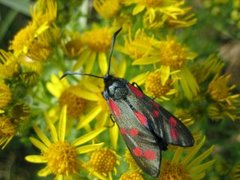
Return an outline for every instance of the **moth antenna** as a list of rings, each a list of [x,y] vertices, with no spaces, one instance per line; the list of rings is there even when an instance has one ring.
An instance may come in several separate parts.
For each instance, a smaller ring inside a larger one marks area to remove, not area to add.
[[[78,75],[89,76],[97,78],[99,78],[103,79],[103,77],[95,75],[82,73],[76,72],[72,72],[68,71],[66,72],[59,78],[62,79],[68,75]]]
[[[112,56],[115,43],[116,39],[117,36],[122,29],[122,26],[121,28],[117,30],[114,34],[112,38],[112,41],[109,55],[108,60],[108,68],[107,75],[111,74],[110,73],[111,58]]]

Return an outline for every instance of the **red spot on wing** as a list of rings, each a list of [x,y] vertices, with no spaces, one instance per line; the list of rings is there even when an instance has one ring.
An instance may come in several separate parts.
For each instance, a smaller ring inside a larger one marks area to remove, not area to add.
[[[140,121],[142,125],[146,126],[147,124],[147,120],[146,116],[145,116],[141,113],[137,111],[135,112],[134,113],[139,121]]]
[[[152,114],[154,118],[157,118],[159,115],[159,111],[155,110],[153,110]]]
[[[127,134],[127,130],[124,128],[120,128],[120,132],[122,135],[126,135]]]
[[[146,150],[144,153],[144,157],[149,160],[153,160],[156,159],[157,155],[156,157],[156,152],[153,150]]]
[[[117,117],[119,117],[121,112],[120,111],[120,110],[116,103],[111,99],[109,101],[109,105],[113,112],[116,116]]]
[[[130,136],[137,136],[139,132],[136,128],[131,128],[128,133],[129,133]]]
[[[169,119],[169,123],[171,127],[176,127],[177,126],[177,122],[175,118],[171,116]]]
[[[174,128],[170,128],[170,135],[173,140],[176,140],[177,138],[177,133],[175,129]]]
[[[153,100],[151,102],[154,107],[158,110],[160,109],[160,105],[156,102]]]
[[[140,147],[136,147],[133,149],[133,153],[135,156],[139,156],[138,157],[143,155],[143,152],[141,148]]]
[[[128,84],[129,89],[138,97],[144,97],[144,96],[143,92],[134,86],[130,84]]]

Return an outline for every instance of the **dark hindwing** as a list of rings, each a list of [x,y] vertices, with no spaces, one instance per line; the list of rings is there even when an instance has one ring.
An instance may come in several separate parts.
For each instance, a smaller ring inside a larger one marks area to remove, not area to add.
[[[161,151],[158,142],[156,138],[149,130],[145,125],[145,117],[139,110],[134,108],[135,103],[131,102],[136,100],[136,98],[132,99],[133,94],[129,94],[126,99],[114,100],[110,98],[108,101],[110,108],[124,140],[129,150],[139,167],[151,176],[156,177],[159,175],[159,171],[161,159]]]
[[[170,144],[186,147],[191,146],[194,144],[194,140],[192,135],[186,126],[179,120],[169,112],[165,109],[162,107],[152,99],[145,95],[141,90],[134,86],[130,84],[128,84],[129,89],[131,90],[133,94],[137,95],[134,101],[136,102],[135,107],[140,110],[139,111],[143,112],[144,115],[148,117],[148,122],[149,130],[153,132],[153,134],[165,142],[165,143]]]

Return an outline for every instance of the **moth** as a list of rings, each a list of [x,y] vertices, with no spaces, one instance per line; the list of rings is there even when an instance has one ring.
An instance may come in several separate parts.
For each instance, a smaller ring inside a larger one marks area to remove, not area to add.
[[[145,172],[153,177],[158,177],[160,173],[161,157],[161,152],[167,149],[168,144],[185,147],[193,146],[194,142],[194,138],[186,126],[182,122],[152,99],[145,94],[143,92],[136,83],[129,83],[126,79],[114,77],[115,76],[110,75],[110,71],[111,59],[116,38],[121,29],[120,29],[114,33],[108,61],[108,69],[107,74],[103,77],[95,75],[76,72],[65,72],[61,78],[62,78],[68,75],[85,75],[103,79],[105,86],[102,94],[110,108],[113,117],[119,128],[121,134],[131,154],[140,168]]]

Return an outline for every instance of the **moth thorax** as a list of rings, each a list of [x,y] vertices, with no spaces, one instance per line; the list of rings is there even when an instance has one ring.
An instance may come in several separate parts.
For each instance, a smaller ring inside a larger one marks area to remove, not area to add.
[[[116,81],[115,83],[114,81],[112,85],[108,87],[108,91],[111,98],[112,97],[114,99],[122,99],[126,97],[128,93],[129,90],[128,89],[126,86],[126,84],[120,81]]]

